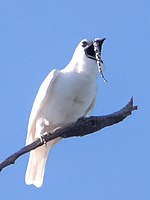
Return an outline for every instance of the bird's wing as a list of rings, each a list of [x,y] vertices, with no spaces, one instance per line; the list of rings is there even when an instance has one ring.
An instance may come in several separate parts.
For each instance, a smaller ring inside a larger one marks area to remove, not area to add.
[[[84,114],[84,116],[87,116],[92,110],[95,105],[96,101],[96,97],[94,97],[91,103],[88,108]]]
[[[59,72],[60,71],[55,69],[50,72],[41,85],[37,94],[34,102],[33,105],[30,116],[28,126],[28,132],[26,140],[26,145],[31,144],[29,143],[33,142],[35,136],[36,120],[40,113],[43,107],[46,103],[48,98],[49,98],[51,87],[59,73]]]

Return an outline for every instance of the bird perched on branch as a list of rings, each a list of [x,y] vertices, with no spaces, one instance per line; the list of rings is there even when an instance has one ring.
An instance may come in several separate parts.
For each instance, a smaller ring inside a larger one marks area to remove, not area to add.
[[[94,42],[96,42],[98,46],[99,50],[99,55],[101,54],[101,50],[104,39],[96,39],[92,41],[84,39],[78,45],[69,64],[63,69],[59,71],[55,69],[50,72],[41,85],[38,92],[33,105],[29,120],[27,137],[26,141],[26,145],[30,144],[37,138],[41,138],[45,133],[49,132],[53,133],[53,131],[70,123],[77,121],[78,118],[87,116],[87,114],[91,111],[95,104],[96,96],[96,77],[99,71],[99,67],[101,66],[101,73],[103,68],[103,63],[100,55],[99,60],[100,66],[97,65],[96,52],[94,46]],[[38,187],[42,186],[43,182],[45,167],[49,151],[53,145],[57,143],[61,138],[57,138],[44,145],[30,152],[29,160],[25,177],[25,181],[28,185],[32,184]]]

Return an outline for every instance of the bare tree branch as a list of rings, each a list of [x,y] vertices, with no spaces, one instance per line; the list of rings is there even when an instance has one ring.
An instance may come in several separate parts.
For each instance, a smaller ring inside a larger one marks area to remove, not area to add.
[[[77,122],[72,123],[62,128],[58,129],[52,133],[48,133],[43,136],[43,140],[39,139],[36,140],[32,143],[31,144],[24,147],[18,151],[7,158],[2,162],[0,164],[0,171],[2,171],[2,169],[10,165],[15,163],[16,159],[17,159],[24,154],[38,147],[43,145],[44,143],[54,139],[58,137],[66,138],[76,136],[84,136],[92,133],[102,129],[105,127],[110,126],[114,124],[118,123],[122,121],[128,116],[132,114],[132,111],[137,110],[137,106],[133,106],[133,98],[131,98],[127,105],[120,110],[111,114],[102,116],[94,116],[83,118],[78,119]]]

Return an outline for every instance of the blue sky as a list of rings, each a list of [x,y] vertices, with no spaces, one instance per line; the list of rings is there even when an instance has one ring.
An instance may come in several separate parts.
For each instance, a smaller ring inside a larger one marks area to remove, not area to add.
[[[60,1],[36,0],[0,0],[0,70],[0,114],[1,131],[0,148],[0,161],[9,155],[24,146],[25,142],[28,120],[32,105],[37,91],[41,83],[45,77],[53,68],[62,69],[70,60],[76,46],[81,39],[86,38],[92,39],[99,37],[106,37],[107,39],[103,47],[102,57],[106,68],[105,73],[108,83],[104,83],[99,75],[97,82],[98,86],[97,103],[91,115],[100,115],[110,113],[119,109],[127,103],[132,95],[136,103],[139,107],[138,111],[121,123],[105,129],[92,135],[81,138],[73,138],[64,140],[52,149],[47,163],[44,184],[42,188],[38,189],[33,186],[27,186],[24,182],[24,177],[28,159],[28,155],[23,156],[17,160],[16,164],[5,169],[0,174],[0,199],[7,200],[33,199],[74,200],[79,199],[126,200],[150,200],[150,153],[149,110],[150,94],[149,90],[150,82],[150,16],[149,12],[150,2],[146,0],[141,1],[137,0],[113,0],[74,1],[64,0]]]

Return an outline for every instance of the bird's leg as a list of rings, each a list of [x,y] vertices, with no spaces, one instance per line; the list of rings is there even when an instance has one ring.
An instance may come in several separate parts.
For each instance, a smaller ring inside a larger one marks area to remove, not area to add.
[[[46,143],[44,135],[48,133],[46,132],[45,131],[45,127],[49,125],[49,123],[46,119],[40,118],[42,119],[38,119],[36,125],[36,136],[40,138],[41,142],[43,142],[45,146],[46,144],[47,146],[47,141]]]
[[[40,137],[41,142],[43,142],[45,146],[47,146],[47,142],[45,140],[43,132],[42,134],[41,132]],[[46,131],[45,135],[47,133]]]

